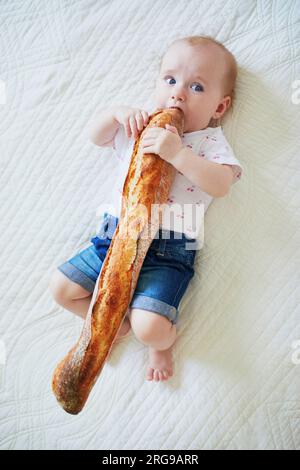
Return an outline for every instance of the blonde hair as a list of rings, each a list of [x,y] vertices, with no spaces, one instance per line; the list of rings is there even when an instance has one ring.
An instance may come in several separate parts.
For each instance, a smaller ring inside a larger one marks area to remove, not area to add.
[[[223,77],[223,88],[224,96],[230,96],[231,100],[230,108],[232,106],[235,98],[235,87],[237,76],[238,69],[237,62],[233,54],[220,42],[214,38],[210,36],[206,35],[197,35],[193,36],[189,36],[176,39],[170,44],[165,52],[162,57],[159,66],[160,70],[162,62],[164,56],[169,48],[174,45],[178,43],[183,42],[188,44],[193,47],[197,47],[206,43],[212,43],[221,49],[224,54],[225,54],[227,66],[225,69]],[[219,125],[220,119],[216,120],[212,119],[209,125]]]

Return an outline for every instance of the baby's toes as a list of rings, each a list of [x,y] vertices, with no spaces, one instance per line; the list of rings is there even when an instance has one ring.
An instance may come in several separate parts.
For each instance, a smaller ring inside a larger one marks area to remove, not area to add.
[[[157,381],[162,381],[166,380],[165,375],[164,377],[164,372],[161,370],[156,369],[154,373],[154,379]]]
[[[146,375],[146,380],[153,380],[153,372],[154,372],[153,368],[149,367],[148,367]]]
[[[162,372],[162,380],[168,380],[169,376],[168,372],[169,371],[165,370],[163,371]]]
[[[153,377],[155,381],[160,381],[160,371],[157,369],[155,369],[154,372]]]
[[[160,381],[166,381],[167,379],[166,375],[165,375],[164,371],[160,371],[159,375]]]

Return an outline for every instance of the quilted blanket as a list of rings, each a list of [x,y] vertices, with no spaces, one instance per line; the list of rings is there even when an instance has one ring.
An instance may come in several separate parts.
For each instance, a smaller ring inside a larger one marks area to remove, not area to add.
[[[221,0],[217,1],[103,0],[0,0],[0,149],[1,161],[0,299],[0,448],[9,449],[300,449],[300,349],[299,304],[300,154],[300,0]],[[196,259],[195,274],[181,303],[177,337],[174,347],[174,376],[165,383],[146,382],[147,348],[131,334],[116,345],[93,390],[86,407],[79,416],[68,416],[59,406],[51,391],[51,377],[55,366],[80,336],[82,320],[56,304],[48,288],[50,277],[58,265],[86,246],[98,227],[100,213],[110,201],[111,188],[117,176],[118,162],[111,148],[98,148],[88,140],[87,125],[103,107],[120,104],[147,109],[151,108],[155,81],[161,56],[174,38],[206,33],[223,42],[236,56],[239,66],[235,105],[224,121],[223,130],[244,168],[243,178],[226,197],[213,200],[205,218],[205,242]]]

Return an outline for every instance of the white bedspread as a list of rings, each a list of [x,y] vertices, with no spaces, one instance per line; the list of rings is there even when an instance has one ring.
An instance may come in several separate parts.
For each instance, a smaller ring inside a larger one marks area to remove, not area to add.
[[[300,109],[300,82],[300,28],[300,0],[219,1],[99,0],[1,0],[0,5],[0,123],[1,186],[0,274],[1,304],[0,331],[0,448],[9,449],[300,449],[300,360],[299,295]],[[120,104],[142,108],[150,106],[160,58],[170,42],[177,37],[207,33],[220,40],[234,52],[240,66],[235,107],[224,122],[224,131],[244,169],[243,179],[232,188],[228,197],[214,200],[206,215],[204,249],[197,254],[196,273],[181,303],[178,335],[174,348],[175,373],[171,381],[160,383],[145,381],[148,349],[131,336],[115,347],[96,384],[83,411],[77,416],[68,415],[58,405],[50,387],[53,369],[79,337],[82,321],[55,303],[48,289],[48,282],[56,266],[87,245],[98,224],[97,209],[110,201],[110,190],[117,173],[117,160],[110,148],[98,148],[89,142],[86,131],[88,122],[102,107]]]

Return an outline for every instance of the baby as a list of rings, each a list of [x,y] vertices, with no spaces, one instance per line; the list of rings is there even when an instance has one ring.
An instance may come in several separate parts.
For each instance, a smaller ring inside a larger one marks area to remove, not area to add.
[[[179,209],[174,218],[165,218],[146,255],[129,309],[118,333],[118,338],[127,334],[131,328],[139,341],[149,347],[149,361],[146,373],[146,380],[165,381],[173,374],[172,346],[176,338],[176,327],[179,304],[194,274],[194,265],[196,250],[185,248],[187,241],[197,242],[199,235],[199,227],[194,230],[186,206],[202,206],[205,212],[214,197],[225,197],[231,185],[241,178],[242,169],[223,133],[220,121],[232,103],[237,73],[237,66],[234,57],[221,43],[207,36],[194,36],[179,39],[173,42],[164,54],[156,84],[154,109],[176,107],[181,108],[184,114],[184,125],[183,136],[178,135],[176,127],[150,128],[145,131],[141,144],[144,153],[155,153],[175,167],[176,175],[169,194],[168,205],[176,204]],[[50,280],[50,288],[56,302],[85,319],[102,265],[118,222],[121,206],[120,199],[123,183],[127,173],[135,140],[149,121],[148,111],[122,106],[103,111],[91,127],[90,136],[93,143],[101,147],[113,147],[120,162],[120,177],[116,193],[116,200],[119,206],[117,217],[105,211],[100,231],[91,240],[91,245],[59,266]],[[163,236],[166,230],[170,238]],[[183,237],[177,238],[178,232]]]

